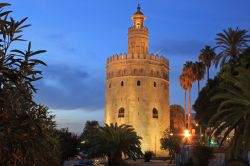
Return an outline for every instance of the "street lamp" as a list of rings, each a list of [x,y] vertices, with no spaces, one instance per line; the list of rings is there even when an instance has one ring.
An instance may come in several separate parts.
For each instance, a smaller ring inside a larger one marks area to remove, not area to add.
[[[189,132],[189,130],[185,130],[184,132],[184,136],[185,138],[189,138],[191,135]]]

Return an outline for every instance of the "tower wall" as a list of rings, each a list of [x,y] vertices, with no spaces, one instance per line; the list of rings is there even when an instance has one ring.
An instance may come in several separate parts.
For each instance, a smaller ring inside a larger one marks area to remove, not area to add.
[[[110,123],[127,124],[132,125],[135,129],[139,136],[143,137],[142,144],[142,151],[144,152],[148,150],[155,152],[157,156],[164,156],[165,152],[160,149],[160,139],[162,136],[164,130],[170,126],[169,94],[169,65],[168,60],[161,56],[150,54],[122,54],[118,55],[114,55],[108,58],[106,68],[106,96],[105,119],[105,123],[110,124]],[[118,117],[120,108],[124,108],[124,117]],[[158,110],[158,118],[153,113],[153,109]],[[140,81],[140,85],[138,85],[138,81]]]
[[[148,52],[148,29],[145,27],[142,28],[130,27],[128,31],[128,53],[131,54],[136,54],[134,53],[143,54],[147,54]]]

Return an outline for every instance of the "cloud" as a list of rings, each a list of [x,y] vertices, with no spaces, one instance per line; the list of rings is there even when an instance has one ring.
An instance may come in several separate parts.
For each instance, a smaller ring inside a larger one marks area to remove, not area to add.
[[[197,56],[202,48],[206,45],[208,45],[208,43],[202,41],[196,40],[172,40],[166,39],[168,40],[162,40],[161,42],[157,43],[156,44],[156,45],[152,47],[158,49],[163,48],[163,52],[169,54],[187,55],[193,55]]]
[[[65,36],[61,33],[54,33],[56,34],[51,34],[46,37],[47,38],[54,40],[58,40],[56,41],[64,39]]]
[[[73,47],[71,47],[63,43],[62,42],[60,46],[61,50],[62,50],[66,53],[75,54],[76,53],[76,49]]]
[[[93,110],[100,109],[104,107],[105,85],[105,74],[99,71],[100,75],[90,70],[85,69],[75,66],[71,66],[63,64],[55,64],[47,67],[44,71],[44,78],[36,83],[36,87],[38,88],[38,92],[35,96],[36,101],[40,103],[48,106],[53,109],[62,109],[67,110],[84,108],[82,109]]]
[[[65,53],[75,54],[78,51],[76,51],[77,49],[76,48],[71,46],[70,44],[71,43],[66,40],[68,40],[67,37],[68,36],[66,36],[62,33],[53,33],[55,34],[51,34],[44,37],[49,40],[52,44],[56,45],[57,48],[61,48],[59,49]]]

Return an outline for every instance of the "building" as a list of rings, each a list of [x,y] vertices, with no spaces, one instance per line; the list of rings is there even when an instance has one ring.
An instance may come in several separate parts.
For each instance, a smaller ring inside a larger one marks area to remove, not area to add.
[[[171,105],[170,108],[170,128],[175,131],[182,132],[186,129],[185,124],[185,112],[182,106],[175,104],[176,105]]]
[[[162,56],[151,54],[148,51],[149,46],[148,41],[148,28],[144,26],[145,16],[141,11],[139,5],[136,12],[132,17],[132,21],[133,25],[128,29],[128,54],[113,55],[107,59],[106,70],[106,94],[105,117],[105,123],[110,124],[110,123],[127,124],[132,125],[135,129],[139,136],[143,137],[142,144],[142,151],[144,152],[150,150],[156,153],[156,156],[163,156],[165,152],[160,149],[160,139],[164,130],[170,126],[169,95],[169,61]]]

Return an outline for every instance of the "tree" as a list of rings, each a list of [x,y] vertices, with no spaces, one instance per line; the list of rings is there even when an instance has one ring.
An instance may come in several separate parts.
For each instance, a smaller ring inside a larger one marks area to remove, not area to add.
[[[200,88],[200,81],[204,78],[205,70],[205,65],[201,62],[195,62],[193,65],[193,69],[195,80],[196,82],[197,80],[198,86],[198,94],[199,96]]]
[[[134,129],[132,126],[123,124],[123,125],[118,126],[117,123],[115,124],[105,125],[104,127],[100,127],[95,137],[91,140],[90,145],[91,143],[91,147],[89,150],[89,155],[92,156],[98,157],[99,156],[104,156],[108,158],[108,162],[109,166],[115,166],[121,164],[122,160],[122,155],[129,158],[134,159],[134,160],[143,156],[140,146],[141,144],[140,140],[143,139],[137,135]]]
[[[186,118],[187,120],[186,115],[186,93],[188,88],[188,84],[190,83],[186,78],[184,74],[181,74],[179,78],[179,83],[182,88],[183,88],[184,92],[184,106],[185,116],[185,120],[184,124],[185,122],[185,128],[186,126]]]
[[[247,150],[248,152],[247,146],[250,142],[249,137],[250,139],[250,131],[249,133],[250,125],[250,86],[249,82],[250,78],[250,70],[242,67],[239,67],[235,70],[238,71],[237,77],[230,74],[230,73],[223,75],[223,77],[227,83],[220,87],[221,93],[216,94],[211,100],[222,100],[218,107],[217,112],[210,120],[210,123],[213,127],[214,135],[220,135],[223,131],[223,137],[221,143],[226,140],[226,139],[230,133],[235,132],[234,137],[232,144],[232,158],[238,158],[244,154],[240,151],[239,147],[243,147],[245,152],[245,159]]]
[[[217,43],[217,48],[221,49],[220,50],[220,52],[216,58],[216,68],[220,62],[221,67],[226,63],[227,63],[230,61],[234,61],[234,63],[237,63],[234,59],[244,52],[244,50],[248,47],[248,43],[250,40],[250,35],[246,34],[249,32],[246,30],[242,30],[238,28],[235,29],[229,28],[226,30],[225,28],[222,33],[218,33],[216,39]]]
[[[81,143],[81,150],[84,150],[88,155],[88,152],[91,146],[90,143],[93,138],[94,140],[94,138],[99,130],[100,126],[98,122],[99,121],[87,121],[85,124],[85,126],[83,130],[83,132],[80,137]]]
[[[41,79],[42,72],[36,69],[38,65],[47,65],[42,61],[34,58],[35,55],[47,52],[44,50],[32,51],[31,46],[31,42],[29,42],[27,50],[23,51],[12,48],[12,44],[18,41],[23,41],[21,32],[25,28],[29,26],[29,24],[24,24],[27,18],[17,21],[13,18],[9,17],[10,11],[4,11],[3,7],[10,6],[6,3],[0,3],[0,161],[2,165],[35,165],[39,166],[46,165],[59,165],[58,155],[58,143],[56,138],[54,116],[49,114],[47,107],[36,104],[32,99],[33,94],[36,92],[33,82]]]
[[[250,65],[250,48],[247,48],[244,53],[236,57],[236,64],[232,61],[229,62],[222,67],[221,70],[213,80],[209,80],[205,87],[202,90],[194,105],[194,109],[196,112],[196,118],[199,122],[205,128],[210,127],[212,130],[211,137],[221,137],[221,140],[218,140],[221,145],[223,144],[230,133],[234,133],[234,137],[231,139],[231,144],[228,151],[231,159],[241,159],[246,160],[246,155],[247,149],[250,145],[249,135],[243,133],[249,133],[248,118],[249,116],[247,112],[249,105],[249,89]]]
[[[201,142],[206,143],[208,142],[207,132],[206,134],[206,129],[210,127],[208,124],[209,119],[215,114],[218,106],[220,102],[219,100],[217,101],[212,101],[211,98],[216,94],[219,92],[220,82],[221,84],[222,80],[219,76],[217,76],[213,79],[209,79],[205,86],[204,87],[200,92],[199,95],[195,101],[193,107],[194,111],[196,112],[195,117],[196,120],[199,124],[201,128],[203,135]]]
[[[188,128],[191,133],[192,125],[191,108],[191,93],[192,83],[193,83],[195,79],[194,75],[194,71],[193,62],[189,61],[187,61],[184,65],[182,72],[182,74],[186,81],[186,85],[188,93]]]
[[[176,152],[177,154],[180,150],[180,145],[182,137],[181,139],[180,134],[181,133],[176,130],[169,131],[171,130],[167,129],[166,129],[163,134],[163,136],[160,140],[161,144],[161,149],[163,150],[167,150],[169,151],[170,161],[171,164],[173,159],[174,161],[175,155]]]
[[[53,164],[54,165],[59,165],[58,154],[58,143],[54,128],[55,128],[55,123],[53,120],[54,116],[49,115],[47,108],[43,106],[38,105],[34,105],[27,101],[19,94],[12,90],[5,90],[0,90],[0,101],[1,105],[0,120],[0,160],[3,165],[12,165],[16,166],[23,165],[36,165],[40,166]]]
[[[73,157],[78,154],[78,152],[77,148],[79,148],[80,144],[80,140],[78,136],[77,135],[72,133],[68,131],[68,128],[63,128],[61,129],[56,131],[59,142],[60,151],[61,163],[63,163],[63,161],[67,160],[71,157]]]
[[[212,62],[214,62],[216,55],[214,51],[214,48],[212,48],[209,46],[205,46],[200,52],[199,59],[206,67],[207,76],[207,80],[209,80],[209,72]]]

